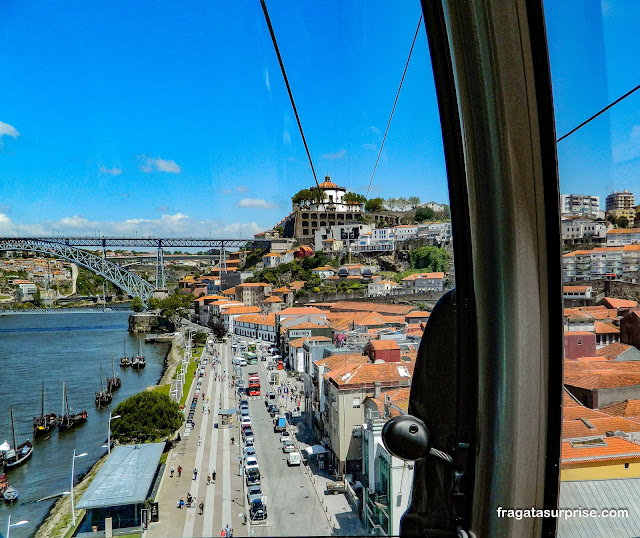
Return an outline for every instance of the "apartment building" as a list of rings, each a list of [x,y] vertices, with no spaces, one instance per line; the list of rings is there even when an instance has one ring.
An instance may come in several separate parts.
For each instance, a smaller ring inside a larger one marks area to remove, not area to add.
[[[596,217],[600,216],[600,201],[599,196],[580,194],[561,194],[561,215],[570,215],[586,217],[591,216]],[[601,217],[605,217],[603,213]]]
[[[580,217],[562,218],[561,225],[563,244],[567,245],[590,244],[588,243],[605,244],[607,240],[607,223],[603,220],[597,220]]]
[[[263,283],[246,283],[235,286],[234,290],[235,300],[241,302],[247,306],[259,306],[264,299],[271,294],[271,285]]]
[[[423,293],[435,291],[440,292],[444,290],[444,280],[445,276],[444,272],[435,272],[431,273],[418,273],[410,275],[402,279],[402,288],[405,293]]]
[[[622,191],[615,191],[608,195],[606,199],[606,206],[605,208],[608,213],[613,210],[626,209],[633,209],[635,204],[634,203],[634,195],[630,192],[626,190]]]

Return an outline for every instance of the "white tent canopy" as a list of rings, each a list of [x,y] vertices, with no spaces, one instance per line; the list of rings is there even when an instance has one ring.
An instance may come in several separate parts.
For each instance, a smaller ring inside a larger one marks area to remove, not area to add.
[[[10,450],[10,444],[6,440],[1,444],[0,445],[0,452],[5,452],[9,450]]]
[[[324,446],[318,444],[305,448],[304,450],[310,455],[312,455],[326,453],[327,451]]]

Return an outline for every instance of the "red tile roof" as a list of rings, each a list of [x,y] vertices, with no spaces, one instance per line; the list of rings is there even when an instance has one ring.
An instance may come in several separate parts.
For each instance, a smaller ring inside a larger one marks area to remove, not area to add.
[[[621,354],[631,348],[632,346],[626,344],[618,343],[614,343],[600,349],[596,351],[596,355],[604,357],[613,358],[617,358]]]
[[[595,321],[595,334],[619,334],[620,330],[613,326],[607,323],[599,322],[601,321]]]
[[[634,308],[638,306],[638,302],[631,300],[626,300],[614,298],[606,297],[602,300],[612,308]]]
[[[565,384],[569,387],[576,387],[590,390],[595,389],[615,388],[619,387],[634,386],[640,385],[640,373],[621,373],[609,372],[599,373],[593,372],[593,373],[580,376],[565,376]]]
[[[382,315],[405,315],[412,311],[417,310],[415,306],[389,304],[372,302],[339,301],[333,304],[331,308],[331,312],[370,312],[374,311]]]
[[[561,461],[562,464],[611,461],[622,460],[636,459],[640,458],[640,446],[629,441],[616,437],[605,437],[601,439],[605,444],[605,446],[595,446],[575,448],[568,442],[562,442]]]
[[[381,416],[384,416],[385,402],[386,397],[388,396],[390,403],[401,409],[406,413],[408,413],[408,409],[410,394],[410,387],[394,390],[384,391],[379,398],[374,398],[369,396],[363,401],[371,401],[376,407]],[[392,417],[402,414],[398,410],[391,406],[389,410]]]
[[[375,351],[390,350],[399,350],[400,348],[395,339],[387,339],[383,340],[377,339],[370,339],[369,344]]]
[[[290,307],[281,311],[279,315],[286,315],[284,316],[293,315],[305,315],[309,314],[318,315],[326,314],[326,311],[315,307]]]
[[[255,306],[254,307],[244,306],[236,306],[234,307],[230,307],[226,309],[221,313],[224,315],[235,315],[242,314],[259,313],[260,311],[259,307]]]
[[[336,369],[324,374],[325,379],[333,381],[340,388],[346,388],[354,386],[369,385],[373,386],[373,382],[380,382],[384,387],[385,383],[398,382],[410,382],[412,378],[415,363],[382,363],[378,364],[368,364],[352,366]]]
[[[295,348],[301,348],[305,342],[315,342],[320,341],[331,342],[331,338],[324,336],[309,336],[295,339],[290,341],[286,344]]]
[[[410,312],[405,315],[405,318],[426,318],[430,317],[431,312],[419,310],[417,311]]]
[[[631,433],[640,432],[640,423],[620,417],[612,417],[599,413],[600,417],[596,418],[592,417],[582,417],[584,421],[579,418],[571,420],[563,419],[562,439],[569,439],[593,436],[598,435],[604,435],[608,432],[622,431],[626,433]]]
[[[600,409],[601,412],[611,416],[630,417],[640,417],[640,399],[628,399],[621,402],[615,403]]]
[[[313,361],[318,366],[325,366],[325,370],[333,370],[347,366],[351,366],[361,364],[370,364],[371,362],[368,356],[360,354],[338,354]]]

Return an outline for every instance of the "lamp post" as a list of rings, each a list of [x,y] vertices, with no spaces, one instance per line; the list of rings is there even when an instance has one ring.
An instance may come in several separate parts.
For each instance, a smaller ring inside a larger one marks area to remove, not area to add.
[[[7,530],[6,537],[9,538],[10,534],[10,528],[20,526],[25,524],[28,523],[28,520],[22,520],[15,523],[11,524],[11,515],[9,515],[7,527]]]
[[[71,475],[71,487],[70,491],[71,503],[72,523],[74,528],[76,524],[74,505],[74,495],[73,491],[74,487],[74,477],[75,463],[75,459],[87,456],[89,454],[84,453],[77,455],[75,449],[74,449],[73,453]]]
[[[111,430],[110,425],[111,421],[117,419],[121,418],[121,415],[117,415],[113,416],[112,417],[110,413],[109,419],[108,432],[108,454],[110,454],[111,436]]]

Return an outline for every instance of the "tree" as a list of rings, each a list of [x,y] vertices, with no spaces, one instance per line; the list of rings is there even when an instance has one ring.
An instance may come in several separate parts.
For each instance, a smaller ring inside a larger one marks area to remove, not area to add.
[[[322,280],[319,275],[315,274],[314,274],[310,276],[310,277],[305,283],[305,287],[311,289],[322,286]]]
[[[384,200],[378,196],[377,198],[373,198],[368,200],[365,205],[365,211],[370,213],[375,212],[384,211]]]
[[[167,395],[152,391],[145,391],[129,398],[119,404],[112,413],[121,416],[120,420],[112,422],[112,437],[123,443],[135,443],[151,441],[168,437],[181,426],[184,417],[179,408],[178,404],[170,400]]]
[[[410,206],[411,209],[415,209],[420,203],[420,198],[416,196],[415,196],[407,198],[407,201]]]
[[[353,203],[354,204],[361,204],[365,203],[367,199],[366,198],[365,196],[354,192],[348,192],[344,195],[343,200],[344,202],[349,204]]]
[[[415,269],[425,269],[425,272],[445,272],[449,270],[450,260],[450,255],[442,248],[426,246],[411,249],[409,255],[411,267]]]
[[[208,324],[210,329],[212,330],[213,334],[216,339],[221,339],[225,337],[227,332],[222,321],[218,318],[211,318]]]
[[[149,307],[154,310],[159,310],[159,315],[170,320],[185,316],[191,307],[193,299],[193,296],[189,294],[182,295],[176,291],[176,293],[164,299],[159,300],[154,298],[149,300]]]
[[[616,223],[617,227],[620,228],[627,228],[629,225],[629,219],[625,216],[621,216],[617,218]]]
[[[398,202],[398,199],[394,198],[389,198],[385,200],[385,207],[389,210],[395,210],[397,206]]]
[[[143,303],[140,297],[139,296],[135,296],[132,300],[131,304],[131,308],[134,312],[139,313],[137,312],[142,312],[144,308]]]
[[[207,339],[207,333],[204,331],[197,331],[193,337],[194,344],[198,344],[203,345],[206,343]]]
[[[415,213],[415,217],[416,222],[423,222],[428,220],[432,220],[435,216],[434,210],[429,207],[420,207]]]
[[[41,295],[39,290],[36,290],[36,291],[33,298],[33,305],[37,307],[40,307],[42,304],[42,300]]]
[[[397,199],[397,205],[398,209],[402,211],[406,210],[406,209],[409,204],[407,198],[403,197],[401,197]]]

